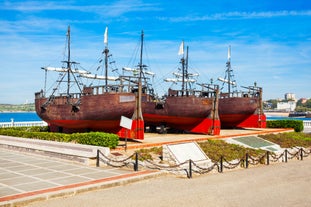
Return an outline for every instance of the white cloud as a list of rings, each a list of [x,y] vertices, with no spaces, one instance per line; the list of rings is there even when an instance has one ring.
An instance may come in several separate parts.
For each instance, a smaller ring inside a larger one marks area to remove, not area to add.
[[[155,4],[145,3],[139,0],[120,0],[112,3],[106,2],[99,4],[92,4],[80,5],[73,1],[67,1],[63,2],[59,1],[30,1],[16,2],[14,3],[6,1],[1,5],[0,2],[0,10],[12,10],[26,13],[35,12],[63,10],[64,11],[72,11],[96,13],[102,16],[116,17],[130,12],[151,11],[160,10]]]
[[[207,21],[237,19],[248,19],[269,18],[277,17],[296,16],[311,16],[311,10],[301,11],[290,11],[284,10],[282,11],[276,11],[256,12],[246,12],[234,11],[236,12],[219,13],[213,14],[200,16],[196,16],[190,15],[191,16],[173,17],[158,17],[158,19],[166,21],[176,22]]]

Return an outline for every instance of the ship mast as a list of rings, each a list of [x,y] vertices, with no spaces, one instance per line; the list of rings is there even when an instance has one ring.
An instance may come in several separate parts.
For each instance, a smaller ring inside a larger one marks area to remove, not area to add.
[[[228,97],[231,97],[233,95],[231,89],[232,91],[231,84],[232,86],[232,87],[236,87],[236,83],[234,79],[233,81],[233,75],[231,65],[231,47],[229,44],[228,51],[228,59],[226,63],[226,66],[227,70],[226,68],[225,78],[220,78],[219,76],[218,80],[222,82],[223,82],[223,87],[225,83],[226,84],[227,84],[228,89],[227,93],[228,91]]]
[[[185,65],[184,50],[184,41],[182,41],[180,48],[179,54],[182,54],[183,55],[181,59],[182,71],[182,92],[181,90],[182,94],[180,95],[184,96],[185,82]]]
[[[106,27],[104,36],[104,40],[105,48],[103,52],[105,55],[105,78],[106,76],[105,81],[105,89],[107,93],[108,91],[108,56],[109,52],[108,45],[108,27]]]
[[[70,54],[71,56],[70,51],[70,26],[68,26],[68,30],[67,34],[68,40],[68,55],[67,59],[68,57],[67,62],[67,103],[69,103],[70,93],[70,73],[71,69]]]
[[[136,109],[133,118],[135,120],[143,120],[141,105],[142,87],[142,80],[143,68],[144,66],[142,61],[143,51],[143,47],[144,33],[142,30],[141,35],[141,43],[140,54],[139,69],[138,86],[138,91],[136,103]]]
[[[185,67],[185,75],[187,81],[189,79],[188,68],[188,53],[189,47],[187,46],[186,54]],[[185,88],[186,92],[187,97],[188,95],[188,85],[186,82],[186,90]]]
[[[66,94],[67,98],[67,103],[70,104],[70,100],[71,96],[70,94],[71,82],[71,74],[72,74],[74,81],[77,85],[78,88],[80,92],[82,91],[74,74],[72,73],[74,73],[71,67],[73,63],[74,64],[78,64],[77,62],[71,61],[71,47],[70,42],[71,44],[70,26],[68,26],[67,37],[68,42],[67,43],[68,46],[67,61],[63,61],[61,62],[66,63],[67,67],[66,69],[67,75],[67,90]],[[59,81],[62,82],[62,79]]]
[[[230,96],[231,92],[231,86],[230,82],[231,74],[231,47],[229,44],[228,51],[228,59],[226,63],[227,68],[227,72],[226,70],[228,77],[228,92],[230,98],[231,94]]]

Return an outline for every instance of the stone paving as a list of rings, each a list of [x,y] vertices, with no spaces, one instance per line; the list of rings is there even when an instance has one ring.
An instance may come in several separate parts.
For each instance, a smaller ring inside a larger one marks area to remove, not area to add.
[[[134,172],[133,169],[123,169],[106,167],[92,167],[64,161],[44,156],[40,156],[33,154],[27,154],[2,148],[0,148],[0,206],[8,205],[8,201],[54,191],[65,189],[84,186],[94,184],[113,179],[114,178],[119,179],[125,176],[132,176]]]

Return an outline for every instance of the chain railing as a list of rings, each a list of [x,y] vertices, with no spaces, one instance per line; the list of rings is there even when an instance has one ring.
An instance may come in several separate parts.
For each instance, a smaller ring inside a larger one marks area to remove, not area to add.
[[[234,169],[238,167],[247,169],[250,165],[254,165],[263,164],[268,165],[272,162],[287,162],[291,159],[296,158],[299,160],[303,160],[304,157],[308,157],[311,153],[311,148],[307,149],[294,147],[296,148],[285,149],[282,153],[278,154],[272,153],[270,151],[266,151],[266,153],[260,156],[254,157],[246,153],[244,157],[231,161],[227,161],[222,155],[218,162],[201,162],[196,162],[190,159],[182,163],[174,165],[170,164],[165,164],[157,163],[149,159],[147,159],[139,153],[137,151],[128,157],[120,159],[115,159],[117,158],[111,156],[107,156],[97,149],[97,155],[96,166],[99,167],[101,162],[108,166],[121,168],[122,167],[132,167],[134,171],[138,171],[140,166],[144,168],[155,170],[166,171],[172,173],[178,174],[185,173],[188,178],[192,178],[193,173],[201,174],[205,174],[210,172],[214,170],[217,172],[222,173],[224,169]]]

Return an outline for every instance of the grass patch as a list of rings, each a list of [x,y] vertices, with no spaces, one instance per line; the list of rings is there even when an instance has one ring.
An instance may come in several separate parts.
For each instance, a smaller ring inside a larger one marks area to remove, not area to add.
[[[304,133],[298,132],[286,132],[288,133],[270,134],[264,135],[260,135],[258,136],[264,139],[275,143],[280,145],[283,148],[289,148],[298,146],[303,147],[311,147],[311,134]]]
[[[246,153],[254,157],[261,156],[266,152],[263,150],[259,150],[248,148],[243,147],[238,145],[226,143],[225,141],[221,140],[208,140],[206,141],[197,143],[199,144],[199,145],[206,154],[213,162],[217,162],[219,161],[221,156],[222,156],[228,161],[234,160],[237,159],[241,159],[245,157]]]
[[[148,148],[140,149],[136,151],[134,152],[136,152],[140,155],[139,158],[140,161],[149,160],[153,160],[154,156],[160,157],[161,155],[162,157],[162,152],[163,148],[161,147],[151,147],[153,148]]]

